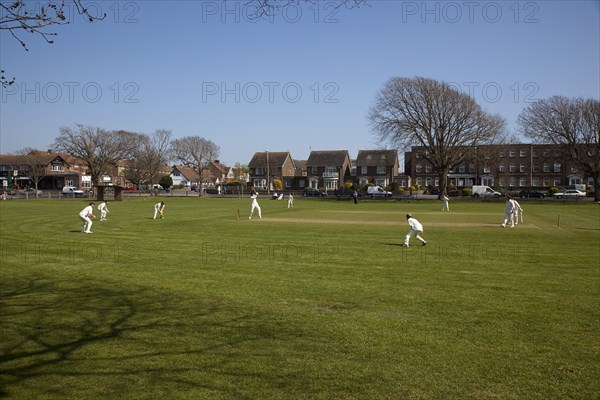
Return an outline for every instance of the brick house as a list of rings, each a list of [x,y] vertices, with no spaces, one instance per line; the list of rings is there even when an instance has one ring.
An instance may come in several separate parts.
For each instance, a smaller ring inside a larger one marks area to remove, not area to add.
[[[297,167],[295,162],[289,152],[256,152],[248,165],[249,171],[249,184],[257,189],[268,190],[274,190],[273,183],[275,179],[281,180],[282,184],[282,189],[295,190],[303,188],[302,181],[302,177],[297,176]]]
[[[399,165],[398,154],[396,150],[359,150],[356,162],[356,181],[361,188],[368,183],[384,187],[392,183],[398,175]]]
[[[511,190],[519,190],[526,187],[547,188],[554,186],[565,186],[583,183],[593,188],[593,178],[584,175],[564,153],[564,149],[561,145],[541,144],[507,144],[505,145],[486,145],[473,148],[465,148],[465,160],[451,170],[447,177],[449,186],[460,188],[475,185],[501,186]],[[414,146],[409,152],[405,152],[405,172],[412,177],[413,183],[423,186],[439,186],[439,178],[431,163],[427,159],[428,155],[422,146]]]
[[[329,151],[311,151],[308,159],[306,163],[308,186],[312,188],[322,188],[326,191],[335,190],[343,186],[345,182],[352,181],[351,168],[351,161],[347,150],[331,150]]]

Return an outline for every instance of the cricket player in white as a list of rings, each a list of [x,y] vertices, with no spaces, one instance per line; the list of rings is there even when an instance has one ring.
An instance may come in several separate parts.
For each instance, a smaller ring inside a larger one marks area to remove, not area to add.
[[[521,223],[522,221],[522,216],[523,210],[520,205],[516,199],[513,199],[514,209],[513,217],[513,221],[514,225],[518,225],[519,221],[519,217],[521,217]]]
[[[409,213],[406,215],[407,221],[410,226],[410,231],[406,234],[403,246],[405,247],[409,247],[409,241],[411,236],[415,236],[421,242],[424,247],[428,243],[419,235],[423,235],[423,228],[422,224]]]
[[[165,203],[163,202],[159,202],[161,203],[156,203],[154,207],[154,215],[153,219],[156,219],[157,215],[160,214],[160,219],[162,219],[165,206]]]
[[[449,197],[448,199],[447,195],[443,194],[441,198],[442,202],[443,202],[443,206],[442,211],[449,211]]]
[[[253,188],[250,198],[252,199],[251,208],[250,214],[248,219],[251,219],[255,209],[257,209],[259,219],[262,219],[261,210],[257,200],[258,194]]]
[[[100,221],[104,221],[106,220],[106,216],[109,211],[107,207],[107,203],[106,201],[102,201],[98,206],[97,208],[100,213]]]
[[[290,193],[288,196],[288,203],[287,207],[289,208],[293,208],[293,199],[294,199],[292,194]]]
[[[95,217],[93,214],[93,210],[94,204],[95,203],[91,202],[79,213],[80,220],[81,218],[84,222],[83,223],[81,232],[84,233],[89,234],[93,233],[91,230],[92,222],[91,218]]]
[[[514,227],[514,223],[513,218],[515,210],[515,205],[511,197],[512,196],[507,196],[506,202],[505,205],[505,218],[502,223],[500,227],[505,227],[507,223],[511,222],[510,223],[511,228]]]

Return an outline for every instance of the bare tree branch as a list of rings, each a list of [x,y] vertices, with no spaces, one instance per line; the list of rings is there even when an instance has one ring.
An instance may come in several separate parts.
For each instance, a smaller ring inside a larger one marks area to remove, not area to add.
[[[547,99],[543,99],[529,105],[518,117],[518,123],[523,134],[537,143],[556,144],[563,150],[565,154],[583,173],[593,177],[595,190],[595,200],[600,202],[600,101],[593,99],[576,98],[572,99],[561,96],[554,96]]]
[[[415,146],[423,146],[425,152],[424,156],[438,173],[441,195],[446,192],[446,178],[450,170],[464,160],[468,153],[466,148],[492,142],[503,131],[505,123],[501,116],[488,114],[469,96],[456,90],[446,83],[419,77],[414,78],[391,78],[377,95],[375,103],[368,114],[371,126],[377,138],[382,142],[387,142],[400,151]]]

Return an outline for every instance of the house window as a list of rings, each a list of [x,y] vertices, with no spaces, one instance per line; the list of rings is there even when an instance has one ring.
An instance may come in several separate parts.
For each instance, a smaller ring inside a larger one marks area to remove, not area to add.
[[[368,167],[366,166],[362,166],[361,169],[361,174],[363,175],[367,175]]]
[[[525,177],[521,177],[519,180],[519,186],[523,187],[526,186],[526,179]]]
[[[417,158],[417,159],[421,158],[421,154],[418,152],[415,153],[415,158]]]
[[[292,182],[289,180],[285,180],[285,186],[288,190],[289,189],[292,187]]]
[[[459,164],[459,173],[464,173],[465,171],[465,165],[461,164],[460,166]]]
[[[439,187],[439,177],[436,177],[434,182],[434,186]]]
[[[386,174],[386,167],[384,166],[378,166],[377,169],[377,174]]]
[[[550,168],[548,164],[543,164],[543,172],[550,172]]]
[[[561,184],[561,182],[560,177],[554,177],[553,187],[554,186],[560,186]]]
[[[570,170],[572,173],[576,173],[577,171],[577,166],[573,165],[572,165],[570,169]]]
[[[469,163],[468,168],[469,173],[474,173],[475,171],[475,166],[474,164],[470,164]]]
[[[527,153],[527,151],[525,150],[520,150],[520,157],[526,157]]]
[[[485,173],[489,173],[491,172],[491,168],[488,166],[484,166],[483,168],[483,172]]]
[[[512,187],[516,186],[517,184],[517,178],[513,176],[512,175],[509,179],[510,185]]]
[[[425,167],[425,172],[427,173],[431,173],[432,171],[432,166],[431,164],[427,164]]]
[[[65,186],[74,186],[73,180],[65,180]]]
[[[539,178],[537,177],[533,177],[532,180],[532,186],[537,187],[539,186]]]
[[[421,164],[417,164],[416,167],[416,171],[417,173],[421,173],[422,172],[422,168],[423,169]]]
[[[524,171],[525,173],[525,168],[526,168],[524,164],[520,164],[519,171],[523,173]]]
[[[533,167],[533,172],[539,172],[539,166],[538,164],[534,164]]]
[[[516,150],[510,150],[509,155],[511,157],[515,157],[516,155]]]
[[[504,158],[505,157],[505,153],[506,152],[502,151],[499,153],[499,157]]]
[[[548,177],[544,177],[543,180],[543,186],[546,187],[550,186],[550,178]]]
[[[256,175],[264,175],[265,173],[265,169],[262,167],[256,167]]]
[[[91,181],[82,181],[81,186],[81,188],[83,188],[87,189],[91,188]],[[71,186],[73,185],[68,185]]]
[[[425,181],[426,186],[430,186],[432,183],[432,179],[431,177],[427,177]]]
[[[315,175],[318,173],[318,167],[314,166],[312,166],[311,168],[311,172],[314,176]]]
[[[327,190],[333,190],[337,189],[337,181],[335,180],[326,180],[325,182],[325,186]]]
[[[171,174],[175,177],[179,177],[181,176],[179,172],[174,172]]]
[[[306,181],[302,179],[299,182],[299,187],[303,188],[306,187]]]
[[[555,162],[553,166],[553,171],[556,173],[561,171],[561,163]]]
[[[510,172],[516,172],[516,165],[513,163],[511,163],[510,166]]]
[[[56,172],[63,172],[64,170],[64,166],[62,165],[52,165],[51,167],[51,171]],[[73,185],[69,185],[67,186],[71,186]]]
[[[501,172],[505,172],[505,168],[504,164],[500,164],[498,169],[500,173]]]
[[[416,180],[416,184],[420,186],[421,186],[422,182],[422,178],[418,177]]]

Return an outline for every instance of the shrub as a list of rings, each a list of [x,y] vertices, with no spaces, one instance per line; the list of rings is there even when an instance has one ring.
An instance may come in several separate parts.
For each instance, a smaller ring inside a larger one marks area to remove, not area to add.
[[[345,188],[348,189],[353,189],[353,185],[354,186],[352,182],[345,182],[344,185]]]
[[[158,183],[165,189],[167,189],[173,186],[173,181],[170,175],[164,175],[162,176],[161,176]]]
[[[275,190],[280,191],[281,191],[282,187],[283,187],[282,182],[280,179],[274,179],[273,182],[273,186]]]
[[[472,195],[472,190],[470,189],[464,188],[462,191],[462,195],[464,196],[468,196],[468,197]]]
[[[559,192],[559,189],[553,186],[554,187],[551,187],[548,191],[550,195],[552,195]]]

